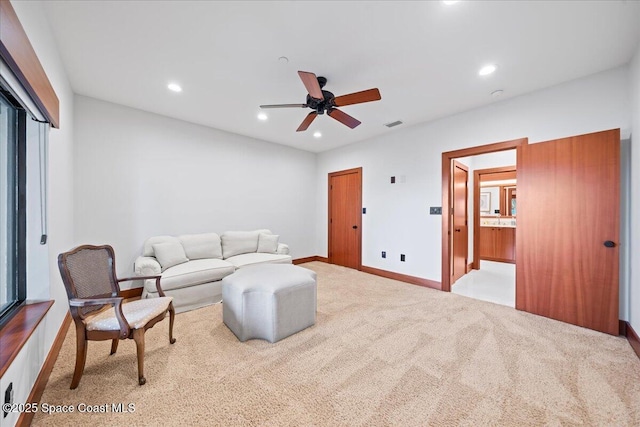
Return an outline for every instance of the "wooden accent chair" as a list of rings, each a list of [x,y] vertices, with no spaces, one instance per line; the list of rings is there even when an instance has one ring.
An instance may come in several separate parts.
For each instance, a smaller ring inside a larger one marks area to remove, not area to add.
[[[87,351],[87,341],[92,340],[112,340],[111,355],[116,352],[120,339],[132,339],[136,342],[139,384],[145,385],[144,368],[145,331],[164,319],[169,311],[169,341],[172,345],[176,341],[173,337],[173,328],[175,313],[171,297],[166,297],[160,285],[160,276],[142,276],[119,279],[116,277],[114,249],[108,245],[100,246],[84,245],[58,255],[58,265],[69,299],[70,311],[76,327],[77,347],[75,370],[70,388],[75,389],[78,385],[83,374]],[[120,295],[120,282],[140,279],[155,279],[159,297],[125,302]]]

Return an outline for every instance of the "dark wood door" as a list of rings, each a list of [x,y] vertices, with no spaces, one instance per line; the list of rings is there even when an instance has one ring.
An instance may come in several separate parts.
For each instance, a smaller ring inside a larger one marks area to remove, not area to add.
[[[451,282],[452,284],[466,273],[468,256],[468,239],[467,216],[467,194],[468,170],[466,166],[454,160],[453,165],[453,216],[452,220],[453,226],[452,247],[452,275]]]
[[[523,146],[518,157],[518,197],[516,240],[517,257],[516,272],[517,277],[516,308],[530,312],[614,335],[618,335],[619,252],[618,248],[620,208],[620,134],[618,129]]]
[[[329,262],[351,268],[361,269],[361,223],[362,201],[362,168],[358,168],[329,174]]]

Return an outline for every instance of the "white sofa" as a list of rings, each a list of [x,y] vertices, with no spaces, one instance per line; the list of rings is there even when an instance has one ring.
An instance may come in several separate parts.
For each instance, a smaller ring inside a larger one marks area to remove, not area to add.
[[[144,244],[143,254],[135,260],[135,274],[144,276],[161,275],[161,285],[166,295],[174,298],[173,302],[176,312],[184,312],[221,301],[222,295],[222,279],[245,266],[266,263],[292,263],[287,244],[279,243],[279,235],[274,235],[268,230],[256,230],[254,231],[235,231],[225,232],[220,236],[215,233],[197,234],[177,236],[158,236],[147,239]],[[142,298],[153,298],[158,296],[154,280],[145,280]]]

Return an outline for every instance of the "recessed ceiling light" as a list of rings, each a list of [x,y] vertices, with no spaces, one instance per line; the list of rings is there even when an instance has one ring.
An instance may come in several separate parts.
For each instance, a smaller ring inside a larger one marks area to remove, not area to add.
[[[289,58],[285,56],[282,56],[278,58],[278,61],[283,64],[287,64],[289,62]]]
[[[496,90],[495,89],[492,93],[491,91],[491,96],[494,98],[498,98],[502,95],[504,91],[500,89]]]
[[[441,2],[445,5],[452,5],[459,2],[459,0],[444,0]]]
[[[320,138],[322,135],[320,131],[315,131],[313,135],[316,138]]]
[[[167,87],[168,89],[174,92],[182,92],[182,90],[181,86],[175,83],[169,83]]]
[[[266,121],[268,118],[267,114],[263,112],[260,112],[257,116],[258,119],[262,121]]]
[[[481,76],[484,76],[492,74],[496,70],[496,66],[493,64],[489,64],[484,66],[479,70],[478,74]]]

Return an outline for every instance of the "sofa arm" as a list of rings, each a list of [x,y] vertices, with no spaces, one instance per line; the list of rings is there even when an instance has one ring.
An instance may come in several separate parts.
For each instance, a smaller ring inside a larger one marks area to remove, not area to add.
[[[287,244],[279,243],[277,249],[276,253],[279,254],[288,255],[289,253],[289,247]]]
[[[153,257],[139,256],[135,261],[134,266],[134,270],[137,275],[144,276],[153,276],[161,274],[161,266],[157,260]]]

